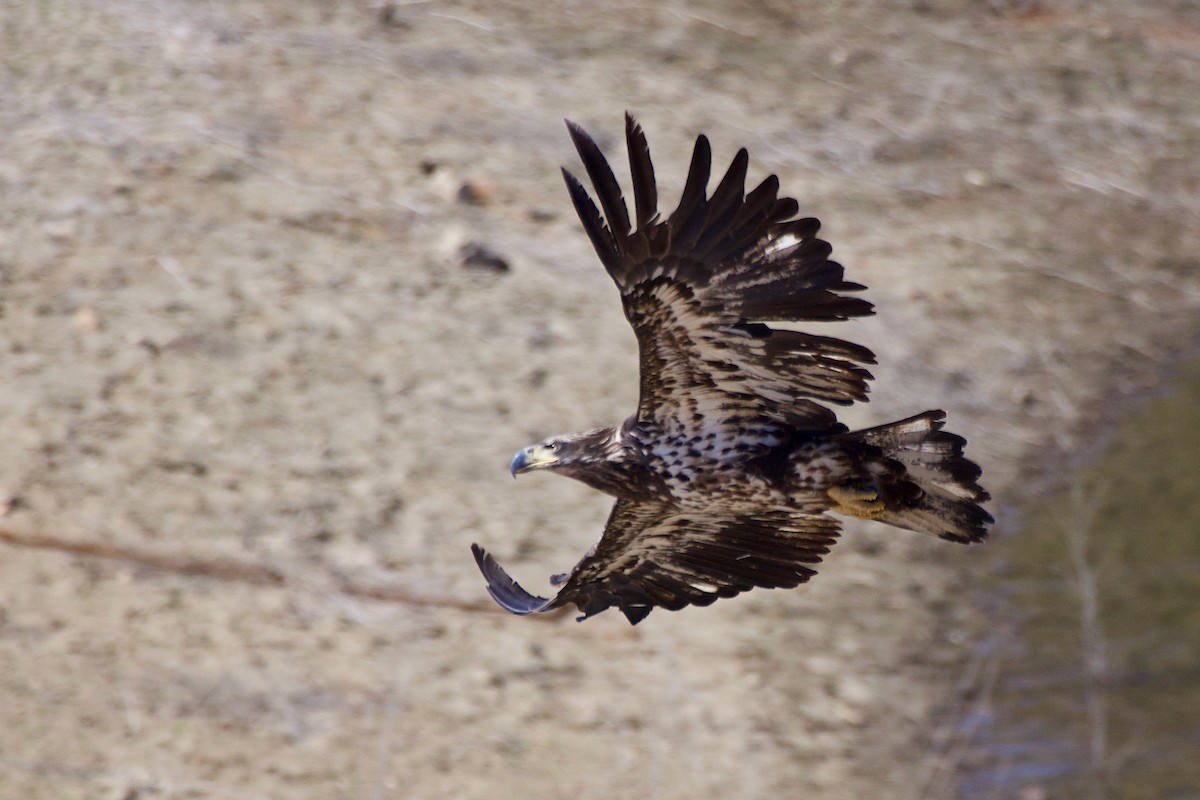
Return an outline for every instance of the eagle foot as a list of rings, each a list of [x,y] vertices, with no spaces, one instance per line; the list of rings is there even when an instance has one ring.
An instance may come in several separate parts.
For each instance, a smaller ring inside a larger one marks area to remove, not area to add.
[[[827,493],[836,504],[834,511],[851,516],[867,519],[876,519],[883,515],[886,509],[885,504],[880,495],[878,489],[873,486],[835,485],[828,488]]]

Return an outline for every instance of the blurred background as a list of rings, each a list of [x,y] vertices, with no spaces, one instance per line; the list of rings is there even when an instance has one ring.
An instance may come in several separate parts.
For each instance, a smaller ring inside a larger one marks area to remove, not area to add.
[[[0,5],[0,798],[693,798],[1200,798],[1200,543],[1200,365],[1200,6],[1193,2],[961,0],[896,2],[362,2],[49,1]],[[650,617],[635,629],[613,612],[586,622],[509,617],[488,601],[467,546],[483,543],[529,588],[572,565],[601,532],[608,501],[563,478],[508,476],[511,453],[547,435],[619,422],[635,408],[636,348],[612,287],[574,217],[557,168],[578,166],[561,119],[580,121],[621,166],[623,111],[644,123],[667,209],[679,194],[695,135],[709,134],[717,163],[748,147],[753,181],[775,172],[878,308],[877,317],[816,331],[864,343],[880,356],[873,402],[847,414],[859,426],[944,407],[995,498],[996,536],[969,550],[871,524],[850,527],[813,584]]]

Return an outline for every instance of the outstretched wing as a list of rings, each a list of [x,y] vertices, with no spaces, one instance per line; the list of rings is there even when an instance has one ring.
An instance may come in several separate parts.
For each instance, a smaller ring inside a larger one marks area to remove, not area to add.
[[[690,439],[713,433],[723,438],[745,436],[748,425],[827,429],[836,423],[835,415],[823,404],[847,404],[866,398],[870,374],[858,364],[875,363],[871,350],[841,340],[767,326],[770,321],[832,321],[874,313],[870,302],[841,294],[865,288],[844,280],[842,265],[830,260],[831,246],[817,237],[820,222],[813,218],[792,219],[799,210],[795,199],[778,197],[778,179],[772,174],[746,195],[747,151],[740,150],[711,196],[707,194],[712,154],[706,136],[697,139],[686,184],[677,209],[665,220],[658,214],[656,182],[647,144],[640,126],[626,114],[626,136],[632,175],[635,217],[631,219],[616,178],[595,142],[578,125],[567,125],[599,200],[599,210],[578,179],[563,169],[572,200],[597,253],[620,290],[625,312],[638,337],[640,357],[639,421],[658,425],[664,433]]]
[[[751,516],[692,513],[655,504],[620,500],[615,505],[600,541],[569,574],[552,580],[560,589],[552,599],[533,596],[516,583],[482,547],[471,545],[492,597],[510,613],[529,614],[575,604],[586,618],[615,605],[635,625],[655,607],[677,610],[689,605],[706,606],[723,597],[731,597],[753,588],[790,588],[808,580],[839,534],[838,522],[823,515],[768,510]]]

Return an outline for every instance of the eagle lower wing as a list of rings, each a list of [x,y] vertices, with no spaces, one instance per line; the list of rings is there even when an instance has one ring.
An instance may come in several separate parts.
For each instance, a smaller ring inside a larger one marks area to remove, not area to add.
[[[823,515],[770,510],[755,514],[729,515],[694,513],[653,503],[619,500],[614,506],[601,540],[569,574],[553,580],[561,588],[552,599],[530,595],[507,574],[491,555],[477,545],[471,546],[478,564],[488,582],[488,591],[501,606],[513,613],[530,614],[575,604],[586,618],[616,605],[634,625],[656,607],[677,610],[689,605],[706,606],[723,597],[731,597],[753,588],[791,588],[808,580],[839,534],[838,522]]]
[[[598,255],[621,292],[624,309],[639,341],[641,381],[638,420],[662,426],[669,434],[692,438],[713,432],[713,426],[744,429],[747,423],[825,429],[835,425],[835,416],[825,405],[865,400],[871,375],[858,364],[875,363],[871,350],[845,341],[767,326],[768,321],[833,321],[873,313],[870,302],[841,294],[865,288],[844,280],[842,265],[828,259],[832,248],[817,236],[820,222],[812,218],[792,219],[799,209],[795,199],[778,197],[778,180],[773,174],[746,195],[747,152],[741,149],[711,196],[707,195],[712,153],[707,138],[699,136],[679,206],[666,220],[658,213],[655,175],[642,129],[626,115],[626,136],[632,174],[635,215],[632,221],[613,172],[595,142],[578,126],[567,124],[597,196],[599,209],[579,180],[563,169],[572,200]]]

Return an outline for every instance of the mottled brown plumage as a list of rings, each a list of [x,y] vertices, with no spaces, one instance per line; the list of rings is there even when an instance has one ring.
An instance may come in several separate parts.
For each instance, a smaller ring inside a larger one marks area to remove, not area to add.
[[[980,468],[962,456],[964,439],[941,430],[944,412],[932,411],[875,428],[850,433],[828,406],[866,400],[873,354],[863,346],[766,324],[837,321],[873,313],[871,304],[850,294],[866,287],[845,280],[814,218],[797,218],[797,201],[780,197],[774,174],[746,194],[748,154],[742,149],[710,196],[711,149],[705,136],[698,137],[679,205],[665,220],[659,212],[653,167],[642,129],[626,115],[626,136],[633,184],[634,214],[632,220],[615,176],[593,139],[571,122],[568,129],[598,198],[599,209],[576,177],[563,169],[570,196],[600,259],[620,290],[625,314],[636,334],[641,359],[638,411],[621,426],[550,439],[519,452],[512,462],[513,473],[545,468],[579,480],[617,499],[601,539],[570,573],[551,579],[559,591],[549,600],[528,594],[478,545],[471,546],[493,597],[510,612],[525,614],[575,604],[585,618],[615,605],[635,625],[656,606],[671,609],[707,604],[756,587],[793,587],[807,580],[839,534],[839,524],[829,513],[871,519],[965,543],[983,539],[992,518],[978,505],[989,497],[977,482]]]

